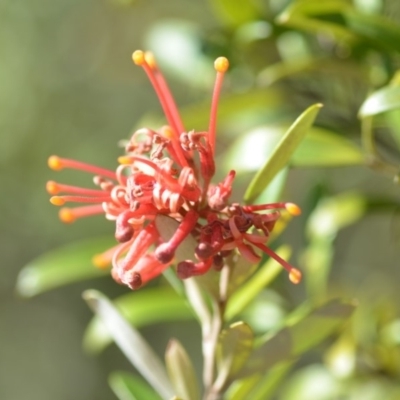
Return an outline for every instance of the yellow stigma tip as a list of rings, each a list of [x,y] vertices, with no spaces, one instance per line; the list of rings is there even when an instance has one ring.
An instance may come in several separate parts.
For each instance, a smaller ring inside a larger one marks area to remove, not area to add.
[[[172,139],[174,136],[174,134],[172,130],[169,126],[164,126],[161,131],[161,133],[164,137],[168,139]]]
[[[145,57],[145,53],[141,50],[136,50],[132,55],[132,59],[135,64],[138,65],[143,65],[146,61]]]
[[[154,56],[152,52],[146,51],[144,55],[145,60],[148,65],[153,69],[157,67],[156,61]]]
[[[62,169],[63,167],[63,165],[61,159],[57,156],[50,156],[48,160],[48,164],[49,168],[57,171]]]
[[[70,208],[64,208],[59,211],[59,217],[62,222],[67,223],[71,223],[75,221],[75,216]]]
[[[132,159],[130,157],[126,156],[121,156],[119,157],[118,158],[118,162],[122,165],[128,165],[132,164]]]
[[[300,215],[301,213],[301,209],[296,204],[292,203],[286,203],[285,207],[286,209],[291,215],[296,216]]]
[[[57,206],[61,206],[65,204],[65,200],[61,197],[57,196],[54,196],[50,198],[51,205],[52,204]]]
[[[93,256],[92,261],[93,265],[98,268],[100,269],[104,269],[110,266],[110,260],[106,259],[102,254],[96,254],[98,255]]]
[[[52,181],[48,181],[46,185],[46,189],[49,194],[56,195],[58,192],[59,194],[59,188],[56,182]]]
[[[220,57],[216,59],[214,63],[214,67],[217,72],[226,72],[229,67],[229,62],[227,58],[223,57]]]
[[[302,278],[302,274],[298,269],[294,268],[289,272],[289,280],[294,284],[299,284]]]

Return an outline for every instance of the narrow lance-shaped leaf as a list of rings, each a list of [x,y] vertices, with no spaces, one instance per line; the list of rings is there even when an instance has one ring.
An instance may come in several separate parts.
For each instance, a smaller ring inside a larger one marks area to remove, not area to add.
[[[140,328],[154,323],[176,321],[193,319],[194,315],[191,309],[183,298],[177,294],[169,287],[158,287],[154,288],[145,288],[139,291],[130,292],[114,300],[114,304],[126,319],[129,322],[136,328]],[[112,338],[108,330],[99,317],[95,316],[89,324],[85,332],[83,341],[85,349],[91,353],[98,353],[111,343]]]
[[[140,334],[137,330],[130,326],[113,304],[103,295],[99,292],[94,290],[89,290],[84,292],[83,297],[91,308],[103,321],[117,345],[128,359],[157,392],[164,398],[168,398],[173,397],[174,393],[166,371],[161,361],[149,345]]]
[[[353,143],[349,140],[331,131],[315,127],[311,127],[308,133],[304,139],[295,150],[290,159],[290,164],[297,167],[310,167],[314,166],[333,167],[337,166],[362,164],[364,160],[361,150]],[[261,126],[239,137],[228,150],[225,160],[225,170],[235,169],[239,173],[254,171],[259,170],[270,156],[273,150],[287,128],[282,126],[271,127]],[[268,187],[272,185],[278,174]]]
[[[241,378],[267,370],[277,364],[284,361],[289,361],[294,357],[298,356],[316,345],[331,334],[342,325],[345,320],[351,315],[355,307],[353,304],[336,299],[329,302],[313,311],[308,315],[290,326],[284,328],[275,335],[253,351],[244,367],[236,376],[236,378]]]
[[[140,400],[144,399],[149,400],[162,400],[160,396],[150,387],[147,384],[147,383],[138,377],[126,372],[120,371],[116,372],[113,372],[109,377],[108,381],[111,388],[119,400]]]
[[[326,19],[322,19],[318,18],[326,15],[339,14],[339,15],[347,9],[351,10],[352,6],[345,0],[329,0],[317,1],[300,1],[292,2],[276,19],[276,23],[300,30],[311,32],[315,34],[322,32],[328,32],[336,38],[342,41],[352,42],[357,39],[357,35],[346,27],[340,24],[332,22]]]
[[[400,107],[400,86],[387,86],[373,93],[365,100],[360,109],[359,114],[360,117],[363,118],[376,115],[388,111],[393,110]]]
[[[254,201],[257,197],[268,185],[274,177],[288,162],[292,154],[305,136],[312,125],[322,105],[320,104],[315,104],[302,113],[290,128],[278,144],[271,156],[255,176],[247,189],[244,197],[247,203]]]
[[[400,29],[397,23],[386,17],[379,15],[368,14],[355,11],[354,9],[349,8],[342,13],[348,30],[368,40],[368,42],[375,47],[378,46],[380,51],[385,50],[389,50],[400,52]]]
[[[175,389],[176,394],[183,399],[197,400],[200,399],[199,385],[196,378],[196,374],[192,363],[186,351],[179,341],[175,340],[171,340],[167,348],[165,357],[167,369],[170,379]]]
[[[110,273],[108,269],[100,269],[94,266],[91,260],[95,254],[102,252],[115,244],[109,237],[107,238],[99,238],[84,240],[63,246],[42,255],[30,262],[20,271],[17,282],[17,292],[24,297],[31,297],[41,293],[70,283],[92,278],[103,276]]]

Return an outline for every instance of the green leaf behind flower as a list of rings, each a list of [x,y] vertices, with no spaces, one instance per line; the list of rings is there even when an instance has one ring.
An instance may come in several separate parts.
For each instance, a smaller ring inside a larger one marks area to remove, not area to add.
[[[112,373],[109,378],[108,381],[111,388],[119,400],[140,400],[144,399],[149,400],[161,400],[161,397],[144,381],[142,379],[127,372],[118,371]]]
[[[41,293],[70,283],[92,278],[103,276],[109,274],[109,269],[100,269],[94,266],[91,260],[95,254],[100,253],[115,245],[115,240],[109,237],[84,240],[63,246],[42,255],[27,264],[20,272],[17,281],[17,292],[24,297],[31,297]]]
[[[288,162],[292,154],[305,136],[312,125],[322,105],[320,104],[315,104],[302,113],[299,118],[295,121],[277,145],[271,156],[255,176],[249,185],[244,196],[245,201],[249,203],[255,200],[259,194],[261,194],[275,176]]]

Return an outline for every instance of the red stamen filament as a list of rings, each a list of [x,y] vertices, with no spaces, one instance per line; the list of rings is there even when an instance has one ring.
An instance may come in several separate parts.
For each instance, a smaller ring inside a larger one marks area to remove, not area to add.
[[[66,192],[74,194],[79,194],[89,196],[102,196],[106,193],[105,192],[101,190],[90,189],[74,186],[62,184],[53,181],[50,181],[46,183],[46,188],[49,194],[55,195],[61,192]]]
[[[54,196],[50,198],[50,201],[53,205],[60,206],[64,205],[67,202],[91,203],[100,203],[110,201],[110,196],[96,197],[73,196],[72,196],[67,195],[63,196]]]
[[[282,202],[277,202],[279,203],[274,203],[255,205],[247,206],[243,206],[243,210],[246,212],[250,212],[266,210],[275,209],[285,209],[291,214],[296,216],[301,214],[301,210],[296,204],[292,203]]]
[[[116,180],[116,175],[114,171],[109,170],[92,165],[77,161],[69,159],[61,158],[57,156],[51,156],[48,160],[48,164],[50,168],[57,171],[66,168],[75,169],[83,171],[97,175],[100,175],[111,179]]]
[[[214,66],[217,72],[214,88],[210,115],[209,127],[208,131],[209,137],[209,141],[213,156],[215,153],[216,131],[217,113],[218,103],[223,81],[224,75],[229,66],[228,60],[224,57],[220,57],[215,60]]]
[[[261,250],[267,254],[272,258],[277,261],[280,265],[288,271],[289,275],[289,279],[290,279],[292,283],[297,284],[301,281],[301,272],[297,269],[295,268],[277,254],[275,252],[265,245],[260,243],[254,243],[254,245],[261,249]]]
[[[156,93],[168,122],[171,126],[174,137],[172,138],[172,143],[180,165],[187,167],[188,163],[179,144],[179,137],[180,133],[185,132],[181,122],[177,108],[169,89],[160,72],[155,67],[154,59],[150,65],[145,58],[149,59],[148,55],[147,56],[140,50],[138,50],[133,53],[132,58],[135,64],[141,66],[146,73]]]

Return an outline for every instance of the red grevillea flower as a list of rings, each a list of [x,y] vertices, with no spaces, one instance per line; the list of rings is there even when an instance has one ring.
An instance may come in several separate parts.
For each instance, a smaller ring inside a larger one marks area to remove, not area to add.
[[[210,119],[208,130],[203,132],[187,131],[184,127],[172,95],[150,52],[134,51],[133,62],[142,67],[148,76],[156,92],[166,117],[168,124],[156,131],[146,128],[140,129],[134,133],[126,146],[126,155],[119,158],[119,166],[114,171],[76,161],[55,156],[50,157],[48,163],[53,170],[70,168],[94,174],[94,183],[98,189],[89,189],[57,183],[53,181],[47,183],[47,191],[54,196],[50,200],[53,205],[61,206],[68,202],[88,203],[82,206],[73,208],[62,208],[59,213],[61,220],[68,223],[80,218],[96,214],[105,214],[106,218],[116,222],[115,236],[119,244],[94,258],[94,263],[100,267],[112,264],[112,275],[115,280],[136,289],[160,274],[172,264],[176,264],[178,276],[182,279],[202,274],[213,268],[220,269],[224,263],[224,258],[235,249],[252,264],[261,261],[261,251],[276,259],[289,273],[290,280],[294,283],[300,282],[301,273],[272,251],[266,244],[282,209],[287,209],[292,215],[298,215],[301,211],[294,203],[280,203],[243,206],[229,203],[235,171],[230,171],[223,181],[217,184],[211,183],[215,170],[214,156],[215,152],[217,106],[223,78],[229,64],[227,58],[221,57],[215,60],[216,78],[212,101]],[[169,241],[164,241],[157,229],[155,219],[157,215],[169,216],[180,224]],[[197,242],[193,257],[196,261],[175,259],[176,248],[191,234]]]

